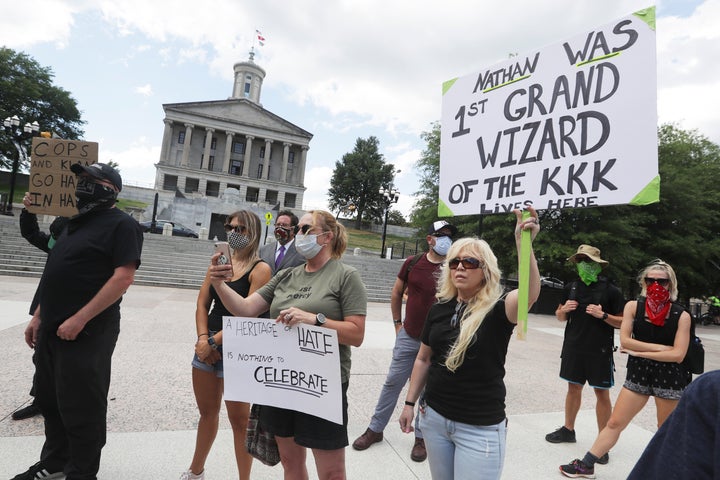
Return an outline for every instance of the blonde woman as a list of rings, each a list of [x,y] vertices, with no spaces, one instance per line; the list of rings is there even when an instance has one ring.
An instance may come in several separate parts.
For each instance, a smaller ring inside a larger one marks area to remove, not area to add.
[[[200,416],[197,433],[195,450],[190,468],[181,476],[181,480],[195,480],[204,479],[205,463],[217,433],[224,384],[222,356],[222,316],[231,314],[222,303],[212,285],[208,274],[199,292],[196,311],[197,339],[192,371],[193,387]],[[248,296],[267,283],[271,276],[270,266],[258,257],[258,247],[261,235],[261,220],[251,211],[241,210],[229,215],[226,220],[225,228],[232,251],[232,266],[234,274],[224,285],[239,295]],[[235,455],[238,467],[240,480],[250,479],[252,460],[245,447],[246,431],[250,405],[244,402],[226,401],[226,407],[233,432]]]
[[[245,298],[230,289],[223,281],[229,269],[226,265],[217,265],[218,253],[213,258],[213,265],[210,269],[212,282],[225,305],[235,315],[253,317],[269,308],[271,316],[279,323],[292,326],[303,323],[336,330],[339,344],[340,357],[343,421],[342,425],[299,411],[267,406],[262,407],[260,421],[267,430],[275,435],[286,479],[308,480],[306,465],[307,448],[312,449],[319,480],[341,480],[346,478],[345,459],[345,448],[348,444],[347,429],[347,389],[349,385],[351,360],[351,346],[359,347],[363,343],[367,305],[366,290],[358,272],[354,268],[344,265],[340,259],[347,246],[347,233],[330,212],[315,210],[303,215],[298,224],[295,240],[297,252],[306,259],[306,264],[280,271],[261,289]]]
[[[517,322],[518,304],[518,291],[514,290],[504,296],[496,257],[487,243],[476,238],[463,238],[452,244],[442,268],[438,293],[439,301],[430,310],[424,328],[421,346],[415,362],[404,408],[400,417],[400,427],[405,433],[413,432],[414,407],[424,387],[425,391],[419,409],[420,423],[424,436],[432,478],[438,480],[457,478],[500,479],[504,460],[506,437],[504,366],[509,340]],[[535,210],[530,208],[530,219],[522,220],[520,211],[516,211],[515,241],[519,252],[521,230],[528,229],[534,239],[540,229]],[[536,260],[531,250],[528,308],[536,301],[540,290],[540,278]]]
[[[639,273],[638,282],[642,290],[640,299],[626,303],[620,333],[621,353],[628,353],[626,380],[620,392],[607,425],[599,434],[592,446],[582,459],[576,459],[568,464],[560,466],[561,474],[571,478],[595,478],[594,466],[598,459],[610,450],[617,442],[621,433],[646,404],[652,395],[655,399],[658,427],[662,426],[677,405],[685,389],[691,383],[692,375],[682,363],[689,345],[691,320],[690,316],[681,306],[674,303],[678,295],[677,279],[672,266],[660,260],[655,260]]]

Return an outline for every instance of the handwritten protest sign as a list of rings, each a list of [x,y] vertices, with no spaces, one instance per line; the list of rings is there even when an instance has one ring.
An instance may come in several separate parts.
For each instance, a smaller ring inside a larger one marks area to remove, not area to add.
[[[532,205],[537,209],[556,209],[617,204],[648,204],[659,200],[657,143],[655,11],[653,7],[527,55],[516,56],[479,72],[445,82],[443,87],[439,199],[439,216],[502,213]]]
[[[69,217],[78,213],[75,200],[76,175],[69,169],[72,164],[80,163],[84,165],[88,165],[98,162],[98,143],[35,137],[33,141],[29,185],[29,192],[32,204],[28,211],[37,214],[49,214]]]
[[[237,317],[223,317],[223,358],[225,399],[269,405],[303,412],[320,417],[339,424],[343,423],[340,371],[340,357],[337,333],[330,329],[307,325],[289,327],[269,319]]]

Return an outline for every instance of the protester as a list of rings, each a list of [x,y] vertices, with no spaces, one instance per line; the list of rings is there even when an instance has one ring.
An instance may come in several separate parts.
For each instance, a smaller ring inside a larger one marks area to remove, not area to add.
[[[505,411],[505,361],[509,340],[518,319],[518,290],[513,290],[504,296],[497,259],[487,243],[475,238],[463,238],[452,244],[442,269],[438,293],[439,302],[431,307],[423,330],[422,341],[414,366],[404,408],[400,417],[400,427],[406,434],[413,431],[414,406],[419,401],[420,426],[424,435],[432,479],[500,479],[504,461],[507,419]],[[521,211],[516,211],[515,241],[519,256],[522,230],[530,230],[533,239],[540,229],[535,210],[530,208],[531,218],[522,221]],[[529,308],[539,296],[540,280],[536,259],[530,250],[529,303],[522,308]],[[424,397],[419,397],[425,387]]]
[[[40,230],[36,214],[31,213],[26,209],[32,205],[31,198],[29,192],[25,192],[23,199],[24,208],[22,210],[19,218],[21,235],[32,245],[47,253],[49,253],[65,226],[68,219],[60,216],[55,218],[49,227],[49,234]],[[29,394],[33,398],[33,402],[28,405],[13,412],[11,416],[13,420],[22,420],[30,418],[40,414],[40,410],[34,400],[35,394],[35,374],[33,377],[33,384]],[[36,291],[30,306],[29,315],[33,316],[37,307],[38,301],[38,291]],[[33,353],[33,364],[35,364],[35,354]]]
[[[720,439],[720,369],[698,376],[686,389],[676,408],[655,434],[630,474],[627,480],[654,480],[715,479],[720,478],[720,455],[718,455],[718,443]]]
[[[581,405],[583,387],[586,382],[593,388],[596,398],[596,418],[599,432],[605,427],[612,411],[610,389],[614,384],[614,364],[613,360],[614,342],[614,329],[621,326],[625,301],[620,290],[599,274],[610,263],[602,259],[600,250],[590,245],[580,245],[576,253],[567,259],[576,266],[579,278],[565,286],[561,303],[555,312],[558,320],[566,322],[561,358],[560,377],[569,383],[565,401],[565,425],[544,437],[550,443],[576,442],[575,421]],[[605,465],[609,460],[609,455],[607,451],[597,462]]]
[[[127,214],[113,207],[123,184],[119,173],[109,165],[96,163],[89,166],[74,163],[70,169],[77,175],[76,200],[78,214],[69,219],[67,226],[56,242],[48,258],[39,286],[39,306],[25,331],[27,345],[36,349],[36,401],[45,419],[45,441],[39,462],[12,480],[27,480],[65,477],[69,480],[95,479],[99,469],[101,452],[106,440],[107,396],[109,390],[112,354],[119,334],[121,298],[134,281],[135,270],[139,267],[143,238],[139,224]]]
[[[231,315],[219,299],[208,274],[199,292],[195,317],[196,321],[197,339],[192,366],[193,389],[200,414],[194,455],[189,469],[181,475],[181,480],[200,480],[205,478],[205,464],[218,430],[220,409],[224,386],[222,352],[222,317]],[[270,266],[259,258],[257,252],[262,230],[260,219],[247,209],[230,214],[226,220],[225,230],[228,234],[228,242],[232,249],[232,260],[233,276],[226,284],[239,295],[246,297],[267,283],[271,276]],[[240,480],[249,480],[253,460],[245,448],[246,433],[249,413],[249,403],[225,400],[225,404],[233,433],[235,454]]]
[[[674,271],[670,265],[657,259],[644,268],[637,279],[642,291],[638,300],[628,302],[625,306],[620,334],[621,352],[629,354],[626,380],[620,392],[610,418],[585,456],[559,468],[562,474],[572,478],[594,478],[594,464],[616,444],[621,433],[646,404],[651,395],[655,398],[658,427],[662,425],[675,408],[685,389],[692,379],[692,375],[682,363],[689,345],[691,317],[680,305],[674,303],[678,295],[677,279]]]
[[[279,212],[275,222],[274,235],[277,241],[276,242],[264,245],[260,249],[260,257],[271,267],[272,275],[283,269],[292,267],[303,264],[305,260],[297,251],[295,247],[295,229],[298,223],[298,218],[291,210],[284,210]]]
[[[352,445],[355,450],[365,450],[373,444],[383,440],[383,432],[392,415],[399,396],[402,389],[409,379],[421,343],[420,338],[428,311],[435,301],[437,281],[441,265],[452,243],[451,237],[457,233],[457,228],[445,221],[435,221],[429,228],[426,238],[429,248],[428,252],[407,258],[400,270],[393,286],[390,306],[395,328],[396,338],[389,370],[369,426],[366,430]],[[415,440],[411,453],[411,459],[420,462],[425,460],[427,455],[422,433],[416,418],[415,427]],[[404,293],[407,292],[406,313],[404,323],[401,316]]]
[[[344,265],[340,259],[347,246],[347,234],[344,227],[328,212],[316,210],[307,213],[299,220],[296,249],[307,260],[307,264],[281,271],[264,286],[244,299],[224,283],[229,267],[217,264],[217,254],[213,258],[213,264],[210,268],[211,281],[224,305],[236,316],[254,317],[269,308],[271,317],[288,326],[294,326],[303,323],[336,330],[340,347],[343,421],[342,425],[297,411],[265,406],[261,408],[260,421],[266,430],[275,435],[286,479],[307,479],[306,448],[312,448],[319,479],[346,479],[344,448],[348,445],[347,430],[347,390],[350,378],[351,346],[360,346],[364,337],[367,302],[366,291],[358,272],[354,268]]]

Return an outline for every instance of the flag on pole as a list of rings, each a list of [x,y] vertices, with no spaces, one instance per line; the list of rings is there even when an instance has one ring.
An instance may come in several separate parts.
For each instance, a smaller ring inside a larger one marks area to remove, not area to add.
[[[256,33],[258,42],[260,46],[264,46],[265,38],[260,31],[256,29]]]

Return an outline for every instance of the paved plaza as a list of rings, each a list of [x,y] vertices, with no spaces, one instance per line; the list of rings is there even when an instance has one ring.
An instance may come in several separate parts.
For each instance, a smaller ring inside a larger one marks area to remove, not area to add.
[[[123,300],[121,334],[114,356],[113,377],[109,395],[108,436],[99,476],[102,480],[177,479],[190,462],[193,451],[197,416],[191,384],[191,359],[195,337],[194,318],[196,291],[180,289],[132,286]],[[507,403],[509,430],[503,479],[559,479],[558,465],[583,455],[596,436],[593,392],[586,387],[576,428],[578,443],[554,445],[544,441],[545,434],[562,425],[566,385],[558,377],[563,327],[553,316],[530,314],[527,341],[511,339],[506,367]],[[33,370],[30,350],[23,342],[23,332],[28,319],[27,310],[38,280],[32,278],[0,276],[0,341],[3,346],[0,367],[0,480],[12,477],[37,461],[43,439],[42,417],[13,422],[10,413],[30,401],[29,392]],[[353,348],[352,374],[349,391],[349,434],[351,442],[367,428],[390,361],[394,335],[389,304],[369,303],[365,340],[361,348]],[[385,432],[385,440],[362,452],[346,449],[349,479],[430,479],[427,462],[415,463],[409,457],[414,437],[401,433],[396,421],[399,409]],[[610,464],[596,467],[597,479],[624,479],[656,429],[655,408],[651,401],[624,433],[611,454]],[[207,464],[206,480],[228,480],[237,477],[229,425],[225,418]],[[720,327],[697,327],[706,349],[706,371],[720,367]],[[281,466],[271,468],[255,462],[252,477],[257,480],[282,478]],[[614,401],[625,376],[626,356],[616,353],[617,368],[612,396]],[[307,455],[311,478],[316,478],[311,455]]]

